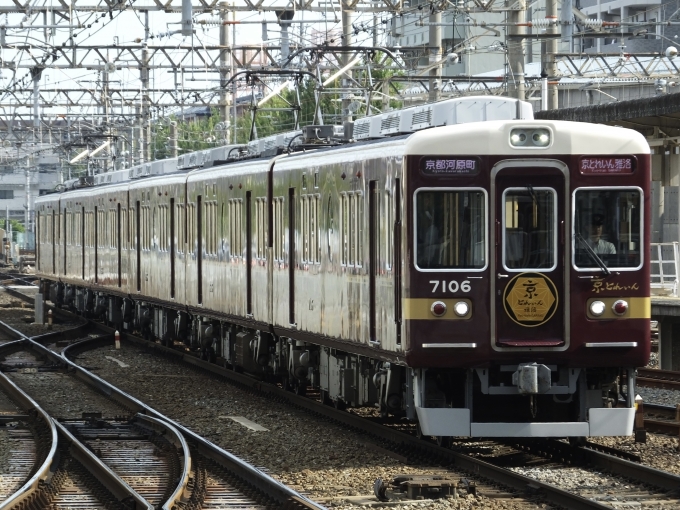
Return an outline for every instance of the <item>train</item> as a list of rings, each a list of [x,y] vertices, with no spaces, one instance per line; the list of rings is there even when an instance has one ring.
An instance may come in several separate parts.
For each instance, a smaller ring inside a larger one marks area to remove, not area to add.
[[[43,295],[54,304],[170,346],[184,346],[204,359],[304,393],[312,387],[328,405],[374,407],[377,413],[414,423],[417,433],[445,445],[453,437],[584,437],[632,435],[634,422],[636,368],[647,364],[650,352],[650,148],[641,133],[619,127],[533,119],[530,104],[510,98],[477,96],[458,98],[363,118],[342,126],[307,126],[297,132],[191,154],[95,178],[36,199],[37,269]]]

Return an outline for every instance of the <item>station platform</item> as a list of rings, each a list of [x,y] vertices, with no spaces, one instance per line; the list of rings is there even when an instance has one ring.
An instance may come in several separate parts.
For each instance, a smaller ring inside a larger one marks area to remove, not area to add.
[[[659,337],[659,368],[665,370],[673,370],[680,371],[680,297],[662,296],[651,296],[651,317],[653,321],[658,321]]]

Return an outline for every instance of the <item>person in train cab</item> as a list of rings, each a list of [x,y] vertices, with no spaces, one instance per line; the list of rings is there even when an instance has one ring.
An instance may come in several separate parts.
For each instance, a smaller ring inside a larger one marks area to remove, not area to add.
[[[604,220],[604,216],[600,214],[593,214],[591,221],[589,240],[589,245],[597,255],[612,255],[616,254],[616,250],[614,244],[603,239],[602,238]]]

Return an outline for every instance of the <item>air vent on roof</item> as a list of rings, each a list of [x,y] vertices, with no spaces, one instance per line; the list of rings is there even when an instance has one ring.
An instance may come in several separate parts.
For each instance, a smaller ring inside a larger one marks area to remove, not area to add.
[[[410,108],[398,111],[382,115],[381,127],[380,131],[382,135],[391,135],[405,133],[409,133],[413,131],[412,127],[411,127],[413,115],[415,108]]]
[[[411,123],[411,130],[416,130],[428,128],[432,126],[432,121],[433,105],[426,105],[413,108]]]
[[[248,149],[248,153],[251,155],[258,154],[262,152],[261,147],[263,145],[262,140],[252,140],[254,141],[250,141],[247,145]]]
[[[376,138],[382,137],[381,132],[382,115],[361,118],[354,121],[353,134],[353,138],[357,140]]]
[[[381,121],[381,125],[380,132],[384,135],[397,133],[399,130],[401,112],[395,112],[389,114],[383,115]]]

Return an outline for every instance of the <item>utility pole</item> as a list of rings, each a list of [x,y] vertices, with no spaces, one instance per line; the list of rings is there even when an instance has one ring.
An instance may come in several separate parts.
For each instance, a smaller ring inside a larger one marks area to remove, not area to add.
[[[177,123],[173,121],[170,124],[170,131],[169,129],[170,137],[170,157],[174,158],[178,157],[178,148],[177,127]]]
[[[108,51],[107,54],[107,59],[104,65],[102,75],[102,90],[101,94],[102,110],[104,117],[103,121],[105,132],[110,133],[110,129],[109,118],[110,114],[109,109],[109,70]],[[108,160],[105,159],[103,171],[108,173]],[[112,152],[111,148],[108,152]]]
[[[233,118],[232,123],[233,143],[237,144],[237,85],[235,79],[232,84],[232,95],[231,102],[232,100]],[[233,49],[236,39],[236,12],[234,8],[232,11],[232,21],[234,22],[232,25],[232,45],[230,49],[230,77],[233,77],[235,73],[235,60],[233,54]]]
[[[354,3],[350,0],[343,0],[342,20],[343,34],[343,45],[347,47],[352,46],[352,35],[353,31],[352,22],[354,11],[353,12]],[[341,114],[341,119],[343,123],[352,121],[352,115],[349,109],[350,102],[349,93],[342,91]],[[340,77],[341,81],[341,88],[347,88],[352,84],[353,73],[351,69],[345,72],[344,77]],[[350,53],[345,53],[341,59],[340,66],[344,68],[350,61]]]
[[[145,18],[144,19],[145,35],[142,50],[141,83],[142,87],[141,96],[140,139],[141,139],[140,156],[140,163],[150,160],[150,145],[149,134],[146,130],[149,125],[149,67],[148,48],[147,50],[149,35],[149,15],[148,11],[144,11]]]
[[[431,12],[429,18],[430,23],[429,30],[429,45],[431,46],[429,64],[433,65],[441,60],[442,51],[441,47],[442,43],[441,28],[441,13],[435,4],[430,5]],[[440,64],[434,66],[429,72],[429,96],[428,98],[430,102],[438,101],[441,95],[439,78],[436,78],[441,75],[442,66]]]
[[[507,10],[507,18],[509,25],[507,30],[508,86],[508,95],[521,100],[525,100],[524,67],[524,37],[511,37],[514,36],[523,36],[525,33],[525,27],[519,25],[525,22],[526,14],[526,0],[505,0],[505,8],[514,10]]]
[[[554,37],[546,40],[542,48],[545,48],[545,52],[542,56],[542,69],[547,75],[548,84],[547,91],[547,109],[558,109],[558,92],[555,80],[557,73],[557,67],[555,57],[557,51],[559,34],[558,36],[557,0],[546,0],[546,18],[551,23],[546,30],[546,34],[554,34]]]
[[[219,104],[220,120],[226,123],[229,119],[228,106],[228,102],[226,86],[229,76],[227,68],[230,64],[228,59],[231,53],[226,49],[230,46],[228,25],[226,24],[229,14],[227,2],[219,2],[220,18],[223,24],[220,27],[220,45],[224,48],[220,53],[220,100]],[[228,132],[226,138],[229,139]]]

